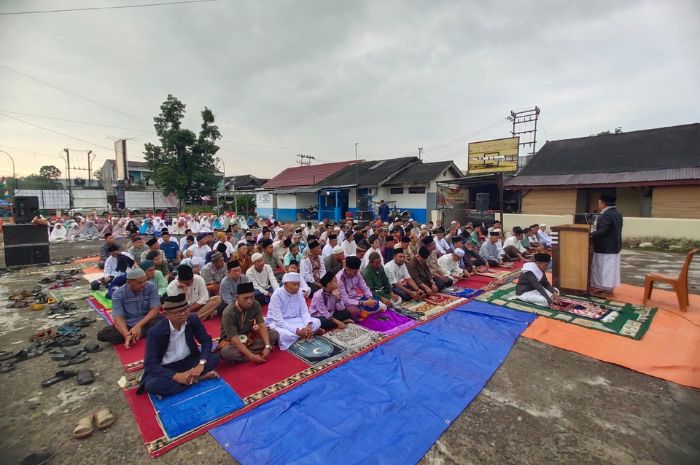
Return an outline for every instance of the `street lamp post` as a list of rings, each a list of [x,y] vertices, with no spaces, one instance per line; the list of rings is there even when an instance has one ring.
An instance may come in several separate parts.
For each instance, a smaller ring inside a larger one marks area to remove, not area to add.
[[[225,196],[226,194],[226,167],[223,158],[219,157],[217,157],[216,161],[220,162],[223,168],[223,190]],[[219,199],[220,195],[218,193],[217,195],[217,206],[219,206]]]
[[[15,163],[13,157],[7,152],[3,150],[0,150],[0,152],[4,153],[10,158],[12,165],[13,188],[13,197],[17,186],[16,174],[15,169]]]

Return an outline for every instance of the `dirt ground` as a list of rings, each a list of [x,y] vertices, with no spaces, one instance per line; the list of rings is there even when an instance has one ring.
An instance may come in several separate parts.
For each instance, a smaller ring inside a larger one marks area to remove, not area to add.
[[[443,435],[420,462],[425,465],[472,464],[700,464],[700,391],[684,387],[529,340],[520,338],[504,363],[480,394]],[[50,446],[58,451],[52,464],[149,464],[236,463],[207,433],[156,459],[149,459],[117,381],[125,373],[110,348],[90,356],[90,361],[75,368],[89,367],[96,373],[95,383],[79,387],[73,379],[42,389],[39,382],[57,371],[56,364],[46,355],[23,362],[14,371],[0,375],[3,384],[0,406],[0,464],[17,464],[28,454]],[[24,309],[0,308],[0,350],[11,350],[26,346],[28,337],[41,327],[52,322],[42,313]],[[683,256],[626,250],[623,256],[623,281],[638,285],[648,271],[660,269],[678,270]],[[118,418],[111,428],[80,441],[72,439],[71,432],[81,415],[97,405],[108,405]],[[30,274],[14,272],[0,276],[0,304],[4,305],[11,289],[33,288],[47,269],[36,268]],[[83,243],[52,246],[52,258],[91,255],[100,243]],[[696,263],[691,272],[691,292],[700,293],[700,268]],[[103,323],[97,322],[84,330],[90,342]],[[80,312],[75,317],[95,315],[81,300],[77,300]],[[87,286],[70,289],[75,298],[87,294]]]

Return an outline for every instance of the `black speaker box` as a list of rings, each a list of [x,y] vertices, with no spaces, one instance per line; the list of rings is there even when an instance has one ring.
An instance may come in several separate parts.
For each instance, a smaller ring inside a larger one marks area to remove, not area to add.
[[[14,222],[17,224],[25,224],[30,223],[35,216],[39,213],[39,199],[35,196],[18,196],[14,198],[13,205],[13,212]]]
[[[490,198],[490,193],[477,193],[475,201],[475,210],[482,212],[489,210]]]
[[[5,246],[5,263],[6,267],[42,264],[50,263],[49,244],[44,245],[14,246]]]
[[[3,226],[4,246],[22,246],[34,244],[43,245],[49,243],[49,237],[48,226],[44,225],[20,224],[8,224]]]

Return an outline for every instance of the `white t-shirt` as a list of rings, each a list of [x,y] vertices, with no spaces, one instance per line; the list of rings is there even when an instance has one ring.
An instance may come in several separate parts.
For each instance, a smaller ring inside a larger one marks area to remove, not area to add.
[[[192,252],[192,257],[196,257],[200,258],[204,261],[206,261],[206,257],[207,253],[211,251],[211,248],[206,244],[200,247],[196,242],[186,250]]]
[[[398,283],[405,279],[410,279],[410,275],[408,271],[407,267],[405,263],[401,266],[397,265],[395,261],[391,259],[391,261],[384,265],[384,269],[387,276],[391,285],[397,284]]]

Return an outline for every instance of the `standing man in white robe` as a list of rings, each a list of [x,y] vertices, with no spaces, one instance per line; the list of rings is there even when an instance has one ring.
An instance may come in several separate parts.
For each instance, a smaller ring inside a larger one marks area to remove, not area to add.
[[[266,321],[266,326],[279,332],[279,346],[281,350],[286,350],[300,338],[310,339],[315,335],[321,335],[325,332],[321,328],[320,319],[311,317],[307,304],[300,290],[301,276],[297,273],[286,273],[282,279],[283,286],[276,290],[270,299]]]
[[[620,276],[622,237],[623,217],[615,206],[616,196],[602,194],[598,202],[598,206],[601,212],[594,222],[591,232],[591,237],[593,244],[593,253],[591,267],[590,288],[593,293],[605,296],[612,294],[614,287],[618,286],[621,281]]]

